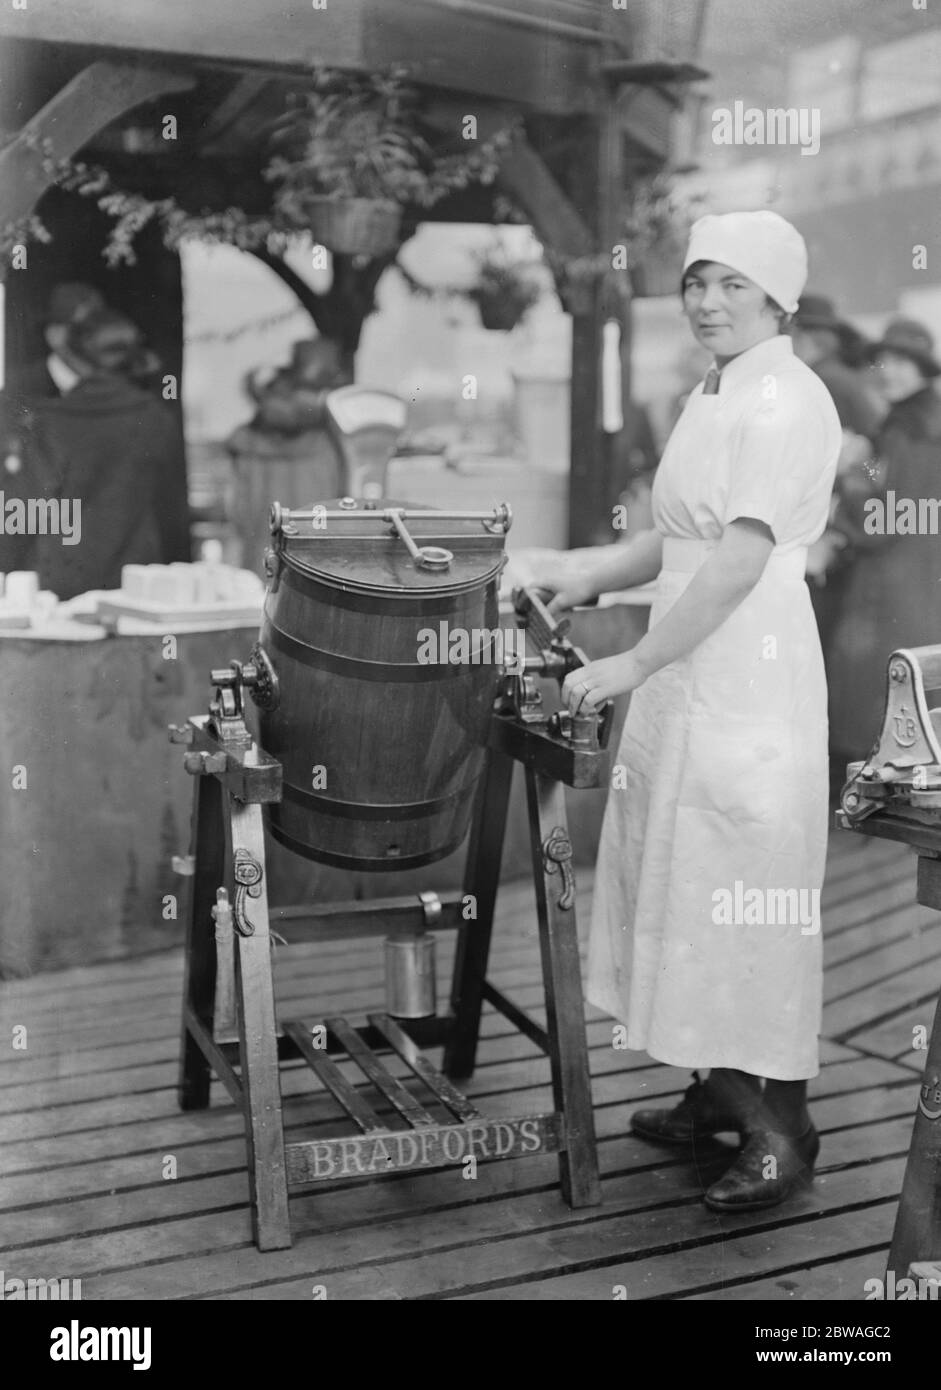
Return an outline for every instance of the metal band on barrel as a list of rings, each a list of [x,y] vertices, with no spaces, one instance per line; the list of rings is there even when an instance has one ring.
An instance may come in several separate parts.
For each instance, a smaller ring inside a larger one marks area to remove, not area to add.
[[[492,667],[496,673],[498,666],[493,660],[492,655],[496,640],[494,636],[475,652],[476,660],[457,663],[399,663],[372,661],[323,650],[301,642],[272,624],[268,639],[270,648],[274,651],[279,650],[303,664],[335,674],[357,679],[392,684],[436,682],[464,675],[468,667]]]
[[[371,615],[379,613],[396,616],[444,614],[443,601],[479,594],[482,587],[496,581],[503,568],[502,560],[493,566],[492,571],[459,584],[442,584],[411,589],[391,588],[387,592],[377,586],[340,587],[341,582],[337,577],[305,568],[289,550],[280,552],[290,584],[303,594],[331,606]]]
[[[422,819],[444,812],[469,795],[476,784],[476,778],[471,784],[443,797],[411,803],[363,803],[343,801],[323,796],[286,782],[283,785],[282,801],[291,801],[326,815],[342,819],[377,821],[401,821],[413,819]]]
[[[433,849],[396,857],[364,854],[360,855],[346,855],[317,846],[315,858],[318,862],[350,870],[366,869],[381,870],[389,869],[404,870],[419,868],[438,861],[458,849],[466,836],[466,825],[456,834],[443,845],[437,845]],[[311,858],[312,846],[287,832],[272,818],[269,823],[269,829],[273,838],[287,849],[305,858]]]

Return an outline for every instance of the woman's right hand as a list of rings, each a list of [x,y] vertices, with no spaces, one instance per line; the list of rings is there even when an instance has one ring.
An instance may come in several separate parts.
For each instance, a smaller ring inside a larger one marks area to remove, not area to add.
[[[591,602],[597,597],[597,592],[590,581],[572,561],[560,555],[558,559],[554,559],[534,566],[528,582],[528,587],[546,590],[553,595],[547,602],[548,611],[555,616]]]

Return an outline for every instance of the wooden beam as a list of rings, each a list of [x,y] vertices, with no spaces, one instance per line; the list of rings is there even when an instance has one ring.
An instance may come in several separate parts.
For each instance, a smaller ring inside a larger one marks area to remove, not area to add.
[[[518,140],[503,159],[497,181],[498,186],[510,194],[530,218],[535,232],[544,245],[566,256],[578,257],[591,255],[596,250],[591,232],[566,194],[535,150],[524,140]]]
[[[475,0],[330,0],[319,10],[307,0],[134,0],[107,5],[104,0],[69,0],[69,4],[42,4],[35,0],[24,11],[0,5],[0,37],[133,51],[137,54],[167,54],[221,64],[243,64],[272,71],[307,71],[315,64],[351,69],[406,67],[415,81],[486,99],[505,99],[535,109],[565,113],[594,109],[600,96],[598,14],[596,0],[586,0],[583,15],[571,24],[516,0],[482,3]]]
[[[215,0],[120,0],[120,4],[98,0],[71,0],[66,4],[30,4],[25,10],[13,10],[9,4],[0,8],[0,36],[151,53],[173,54],[185,57],[299,69],[310,68],[315,62],[343,67],[360,66],[362,54],[362,32],[367,0],[332,0],[322,9],[315,9],[309,0]]]
[[[217,152],[223,139],[247,110],[259,97],[272,80],[269,74],[248,73],[238,78],[228,93],[206,122],[200,134],[199,146],[201,155],[210,155]]]
[[[510,0],[374,0],[364,32],[364,60],[367,67],[403,64],[417,82],[485,100],[505,100],[532,110],[568,114],[596,109],[603,90],[598,70],[602,50],[598,23],[602,8],[595,0],[586,0],[576,23],[566,23],[555,14],[547,13],[545,5]],[[476,113],[476,105],[467,105],[466,111]]]
[[[672,138],[672,121],[677,103],[661,90],[650,87],[631,86],[623,88],[616,99],[616,119],[621,129],[634,143],[650,153],[660,162],[665,162],[670,154]]]
[[[521,135],[503,157],[495,186],[511,196],[529,218],[537,235],[544,245],[564,255],[579,256],[591,255],[595,248],[590,230],[567,195],[541,157],[525,137]],[[478,141],[485,142],[513,123],[519,116],[510,106],[488,103],[475,108]],[[435,128],[455,136],[459,135],[466,112],[464,105],[448,100],[438,100],[428,109],[427,118]]]
[[[528,217],[542,245],[568,256],[590,256],[594,247],[591,232],[549,168],[523,135],[519,137],[502,158],[495,187],[511,196]],[[518,113],[511,107],[496,103],[484,103],[473,110],[477,121],[477,139],[484,143],[518,119]],[[439,131],[458,137],[467,108],[458,101],[438,100],[427,110],[427,120]]]
[[[129,110],[166,93],[190,90],[196,81],[191,75],[127,62],[102,60],[89,65],[72,78],[42,109],[33,116],[11,142],[0,151],[0,224],[16,221],[25,216],[54,181],[55,174],[42,147],[46,143],[53,162],[75,155],[99,131]]]

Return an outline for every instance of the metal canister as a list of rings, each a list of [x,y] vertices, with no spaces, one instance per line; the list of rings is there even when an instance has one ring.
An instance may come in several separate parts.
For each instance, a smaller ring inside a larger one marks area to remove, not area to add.
[[[391,1016],[404,1019],[416,1019],[436,1015],[435,937],[433,933],[397,933],[385,938],[386,994],[386,1011]]]

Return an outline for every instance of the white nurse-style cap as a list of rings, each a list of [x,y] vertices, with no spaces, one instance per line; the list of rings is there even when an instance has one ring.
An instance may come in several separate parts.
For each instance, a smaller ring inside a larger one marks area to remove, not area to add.
[[[808,272],[807,248],[803,238],[793,225],[775,212],[761,210],[702,216],[693,224],[683,267],[684,272],[697,261],[710,261],[728,265],[753,281],[788,313],[796,312],[800,295],[806,283]]]

